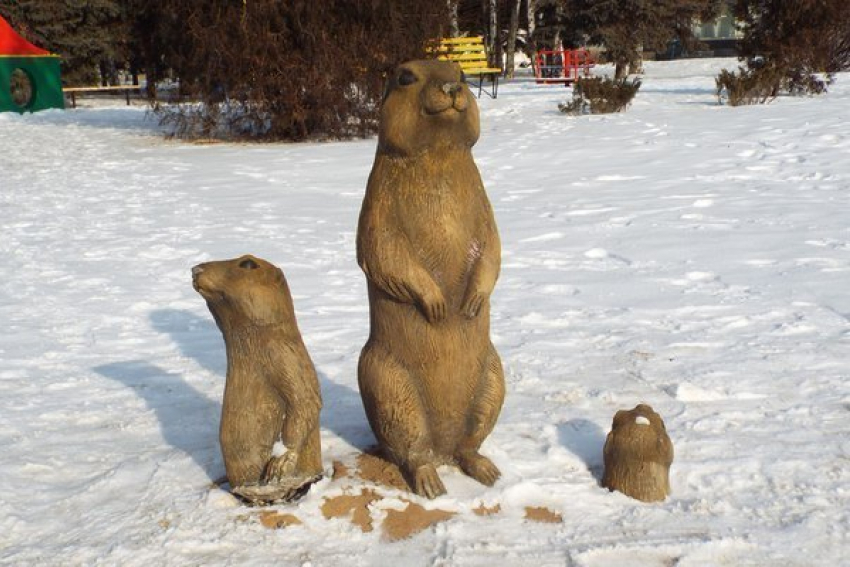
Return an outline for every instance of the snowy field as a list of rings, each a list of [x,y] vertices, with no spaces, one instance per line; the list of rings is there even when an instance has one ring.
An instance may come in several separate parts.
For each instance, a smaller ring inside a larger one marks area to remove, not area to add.
[[[355,229],[376,140],[296,145],[187,144],[165,140],[143,109],[118,106],[0,116],[0,552],[1,565],[573,566],[846,565],[850,549],[850,76],[844,75],[823,98],[781,98],[769,106],[719,107],[714,96],[714,74],[732,59],[647,64],[643,87],[626,114],[567,118],[556,109],[569,93],[564,87],[516,83],[502,86],[498,100],[481,99],[482,137],[474,152],[497,216],[503,244],[502,273],[492,300],[492,335],[504,362],[508,392],[500,420],[483,448],[504,473],[493,489],[479,485],[449,468],[441,472],[450,494],[430,502],[387,489],[368,511],[377,529],[365,533],[345,518],[325,519],[322,504],[344,489],[326,478],[298,503],[273,509],[299,517],[301,525],[271,530],[260,522],[260,510],[243,506],[213,482],[225,473],[216,436],[226,367],[223,341],[190,277],[191,265],[250,252],[282,266],[292,290],[303,337],[321,377],[323,462],[350,462],[373,441],[357,391],[356,362],[369,330],[365,279],[355,260]],[[662,504],[646,505],[601,488],[602,446],[614,412],[647,401],[664,417],[676,452],[671,474],[672,496]],[[389,543],[378,525],[405,497],[455,516],[407,539]],[[524,519],[529,506],[549,508],[562,522],[542,523]],[[472,513],[481,504],[501,510],[485,518]]]

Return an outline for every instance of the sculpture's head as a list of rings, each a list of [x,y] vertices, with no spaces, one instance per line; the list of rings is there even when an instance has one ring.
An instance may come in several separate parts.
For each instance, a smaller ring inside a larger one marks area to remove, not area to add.
[[[668,466],[673,462],[673,448],[662,418],[649,405],[640,404],[631,410],[620,410],[615,414],[612,425],[612,429],[608,436],[606,443],[606,448],[616,446],[621,456],[630,455],[637,460],[644,462],[654,462]]]
[[[272,325],[291,321],[293,316],[292,304],[287,284],[281,269],[264,260],[250,255],[246,255],[235,259],[203,263],[192,268],[193,287],[206,301],[221,330]]]
[[[379,153],[395,156],[408,156],[415,155],[434,149],[470,148],[476,143],[480,133],[478,108],[459,65],[449,61],[423,60],[409,62],[399,66],[390,77],[385,94],[381,111],[379,135]]]

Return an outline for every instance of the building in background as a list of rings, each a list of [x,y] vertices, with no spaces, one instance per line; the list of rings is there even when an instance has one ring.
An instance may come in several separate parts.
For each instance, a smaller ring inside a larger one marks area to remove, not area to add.
[[[737,42],[744,36],[740,30],[728,4],[724,4],[719,17],[713,21],[696,23],[693,28],[695,38],[706,45],[707,50],[712,57],[738,56]]]

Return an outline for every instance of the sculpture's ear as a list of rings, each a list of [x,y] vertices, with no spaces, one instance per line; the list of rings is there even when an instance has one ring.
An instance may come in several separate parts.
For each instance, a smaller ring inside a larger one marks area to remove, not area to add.
[[[394,85],[394,75],[391,75],[386,78],[386,80],[383,93],[381,101],[383,105],[386,100],[391,92]]]
[[[619,410],[615,415],[613,419],[612,426],[612,430],[616,429],[623,425],[631,419],[631,411],[625,410]]]
[[[382,104],[386,101],[389,96],[398,85],[398,76],[399,70],[395,68],[393,71],[387,74],[386,79],[384,90],[382,98]]]
[[[652,407],[646,404],[641,403],[636,406],[633,411],[636,415],[644,417],[649,420],[653,427],[660,427],[662,431],[666,431],[663,421],[658,413],[654,411]]]
[[[633,410],[646,417],[650,417],[654,413],[655,413],[651,406],[641,403],[636,406]]]

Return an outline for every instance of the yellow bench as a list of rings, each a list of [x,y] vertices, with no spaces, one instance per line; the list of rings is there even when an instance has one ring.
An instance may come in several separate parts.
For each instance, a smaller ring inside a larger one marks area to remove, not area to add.
[[[458,63],[467,77],[476,77],[478,82],[471,85],[478,88],[478,98],[484,92],[495,99],[498,91],[498,79],[502,72],[501,68],[490,66],[488,60],[483,38],[479,36],[472,37],[444,38],[434,41],[426,50],[438,59],[452,61]],[[483,84],[485,79],[489,80],[492,85],[490,92],[483,90]]]

